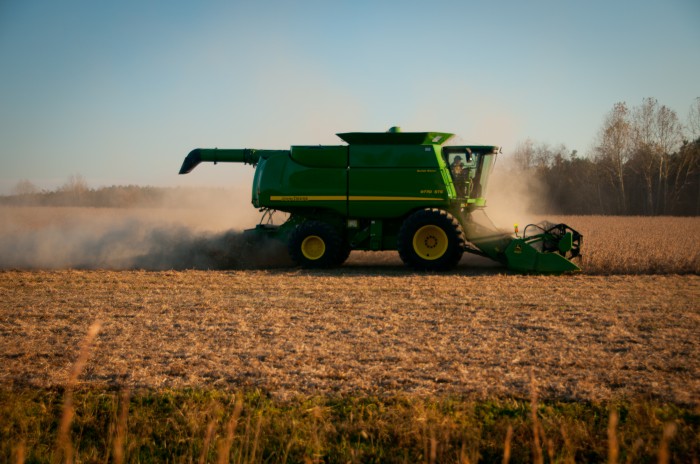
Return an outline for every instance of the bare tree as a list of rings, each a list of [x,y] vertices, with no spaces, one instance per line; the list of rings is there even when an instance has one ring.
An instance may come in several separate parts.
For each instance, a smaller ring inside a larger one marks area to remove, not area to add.
[[[643,179],[646,202],[645,212],[649,214],[662,213],[669,208],[668,185],[671,155],[679,148],[682,140],[682,128],[676,113],[664,105],[659,105],[657,100],[653,98],[645,98],[640,106],[633,109],[631,119],[633,138],[633,161],[630,166]]]
[[[700,97],[697,97],[691,106],[688,114],[687,123],[687,127],[690,137],[690,141],[695,141],[700,139]]]
[[[667,212],[672,214],[679,212],[682,214],[700,214],[700,165],[700,139],[697,139],[693,142],[685,143],[671,161],[669,190],[668,194],[669,202],[669,208]],[[695,195],[692,194],[693,190],[696,191]],[[677,204],[679,208],[673,208]],[[683,201],[685,196],[686,202]],[[694,203],[694,207],[690,205]]]
[[[68,204],[81,205],[85,198],[89,190],[88,184],[81,174],[73,174],[68,179],[59,189],[59,191],[66,195],[65,200]]]
[[[534,168],[536,164],[535,159],[536,158],[534,141],[528,138],[523,142],[518,143],[513,153],[512,159],[517,169],[524,171]]]
[[[32,195],[38,193],[39,191],[35,184],[26,179],[22,179],[13,187],[12,192],[13,195],[22,196]]]
[[[566,151],[565,145],[561,145],[554,148],[550,147],[547,143],[540,143],[536,144],[533,140],[528,138],[524,142],[518,143],[513,153],[513,161],[517,169],[524,171],[531,170],[541,170],[546,169],[554,163],[557,155]]]
[[[61,191],[69,192],[82,193],[86,192],[89,189],[86,181],[81,174],[71,174],[65,184],[63,184],[60,188]]]
[[[671,160],[672,154],[676,152],[680,146],[683,138],[682,127],[677,115],[674,111],[662,104],[656,116],[657,142],[660,155],[660,159],[658,170],[659,193],[660,195],[658,213],[668,212],[671,207],[669,200],[669,178],[671,174]]]
[[[632,170],[642,178],[645,192],[645,214],[653,214],[655,193],[654,183],[660,157],[655,142],[655,117],[658,107],[658,103],[656,99],[650,98],[646,98],[641,105],[632,111],[632,119],[634,143],[633,154],[633,159],[631,165]]]
[[[629,118],[629,111],[625,102],[617,102],[606,117],[598,136],[598,142],[595,148],[596,157],[601,170],[617,193],[617,213],[625,212],[627,204],[627,198],[625,184],[625,176],[632,146],[632,130]]]

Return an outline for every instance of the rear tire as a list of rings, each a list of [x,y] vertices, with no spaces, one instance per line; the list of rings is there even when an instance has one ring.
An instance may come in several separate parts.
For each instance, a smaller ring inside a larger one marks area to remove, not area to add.
[[[398,250],[401,258],[405,264],[417,270],[439,271],[453,269],[460,260],[464,252],[465,240],[462,228],[456,218],[446,211],[432,208],[417,211],[408,217],[401,226],[398,236]]]
[[[310,220],[302,223],[291,232],[288,242],[288,247],[289,255],[296,264],[304,268],[328,268],[338,266],[338,262],[341,256],[341,239],[338,233],[329,225],[323,222]]]

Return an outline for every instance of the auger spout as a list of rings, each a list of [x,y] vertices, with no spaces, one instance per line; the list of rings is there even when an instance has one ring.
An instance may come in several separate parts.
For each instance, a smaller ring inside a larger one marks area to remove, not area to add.
[[[209,149],[198,148],[191,151],[184,160],[181,168],[178,174],[186,174],[192,171],[196,166],[202,162],[211,162],[215,163],[222,162],[229,162],[256,165],[261,157],[266,157],[272,154],[282,152],[289,153],[289,150],[270,150],[248,149],[217,149],[219,148]]]

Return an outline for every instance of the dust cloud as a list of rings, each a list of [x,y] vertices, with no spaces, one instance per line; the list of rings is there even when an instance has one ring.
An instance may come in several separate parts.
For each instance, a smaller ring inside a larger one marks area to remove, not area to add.
[[[286,247],[275,240],[254,240],[243,230],[252,228],[259,222],[261,214],[250,203],[250,192],[248,188],[213,193],[208,191],[197,194],[196,189],[188,190],[186,202],[182,197],[182,192],[164,199],[159,206],[120,208],[56,207],[0,207],[0,269],[143,269],[147,270],[190,269],[235,269],[281,267],[291,266]],[[540,222],[543,218],[532,211],[542,211],[546,197],[546,187],[539,181],[501,164],[492,173],[486,194],[487,200],[485,230],[492,234],[494,227],[508,234],[513,233],[513,225],[518,223],[522,232],[526,224]],[[357,265],[378,260],[359,254],[348,261]],[[392,263],[400,264],[395,253],[391,253]],[[285,219],[279,216],[275,222],[279,224]]]
[[[513,232],[513,225],[518,224],[521,232],[526,224],[542,222],[542,212],[547,208],[547,186],[532,174],[509,168],[498,162],[490,177],[486,195],[487,202],[485,212],[498,229]]]
[[[291,264],[284,244],[270,239],[255,239],[243,231],[256,225],[261,214],[249,203],[249,192],[230,192],[215,198],[210,195],[203,196],[200,208],[179,208],[170,206],[142,208],[32,207],[0,207],[0,269],[142,269],[146,270],[189,269],[232,269],[287,266]]]

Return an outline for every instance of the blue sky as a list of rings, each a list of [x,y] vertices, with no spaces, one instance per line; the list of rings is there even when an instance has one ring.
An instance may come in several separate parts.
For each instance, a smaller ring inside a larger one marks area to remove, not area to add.
[[[505,156],[526,138],[588,152],[606,113],[620,100],[634,106],[651,96],[675,110],[684,122],[691,103],[700,95],[700,3],[696,0],[639,1],[510,1],[488,2],[450,1],[249,1],[207,2],[123,1],[119,2],[0,0],[0,193],[9,193],[19,179],[28,179],[41,188],[56,188],[74,174],[81,174],[91,187],[116,184],[221,186],[249,182],[252,172],[250,166],[204,165],[185,177],[176,175],[183,157],[194,147],[286,148],[293,144],[343,143],[333,134],[350,131],[383,131],[395,124],[412,131],[436,130],[457,133],[465,143],[502,144]]]

